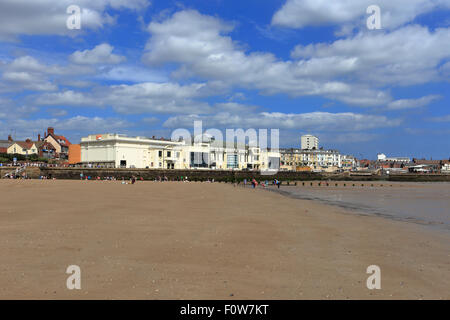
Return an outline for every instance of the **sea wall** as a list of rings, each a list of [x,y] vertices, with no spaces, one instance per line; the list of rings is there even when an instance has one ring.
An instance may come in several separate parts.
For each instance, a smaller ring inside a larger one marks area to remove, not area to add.
[[[212,170],[168,170],[146,169],[105,169],[67,168],[40,168],[40,174],[51,178],[64,179],[80,179],[80,174],[94,178],[114,177],[117,179],[128,179],[134,176],[140,179],[141,177],[145,180],[153,180],[165,177],[171,180],[176,180],[186,176],[190,180],[205,181],[209,179],[214,179],[217,181],[241,181],[245,179],[270,180],[276,178],[282,180],[322,180],[322,175],[315,173],[305,173],[301,172],[297,173],[284,172],[280,172],[275,175],[263,175],[258,172],[240,171]],[[31,177],[36,178],[40,176],[39,175]]]
[[[241,181],[245,179],[270,180],[275,178],[284,181],[303,181],[322,180],[345,181],[390,181],[419,182],[446,181],[450,182],[450,174],[400,174],[396,175],[356,174],[347,173],[335,174],[304,172],[279,172],[273,175],[265,175],[258,172],[244,171],[212,170],[168,170],[146,169],[108,169],[104,168],[100,169],[92,168],[30,168],[26,170],[29,177],[36,178],[42,175],[52,178],[63,179],[80,179],[80,174],[94,178],[114,177],[118,179],[128,179],[134,176],[140,179],[141,177],[145,180],[153,180],[162,177],[166,177],[171,180],[176,180],[186,176],[190,180],[205,181],[209,179],[214,179],[217,181]]]
[[[59,179],[80,179],[80,174],[94,178],[114,177],[117,179],[129,179],[133,176],[147,180],[153,180],[162,177],[166,177],[171,180],[176,180],[186,176],[190,180],[205,181],[209,179],[214,179],[217,181],[243,181],[244,179],[271,180],[275,178],[284,181],[304,181],[321,180],[344,181],[391,181],[414,182],[450,182],[450,174],[402,174],[392,175],[360,174],[342,173],[338,174],[326,173],[298,172],[279,172],[273,175],[263,175],[259,172],[243,171],[211,170],[173,170],[139,169],[73,168],[49,168],[27,167],[26,172],[27,176],[36,179],[42,176]],[[6,167],[0,167],[0,177],[2,177],[7,173],[11,172],[16,168]]]

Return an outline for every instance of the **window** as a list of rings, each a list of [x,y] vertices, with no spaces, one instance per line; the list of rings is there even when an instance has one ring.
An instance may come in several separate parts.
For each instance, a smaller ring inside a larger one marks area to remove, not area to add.
[[[238,155],[233,155],[233,154],[231,155],[227,155],[227,167],[230,168],[237,168],[239,167],[238,162]]]
[[[158,156],[161,157],[162,157],[162,151],[158,151]]]
[[[171,151],[167,151],[167,157],[169,157],[170,159],[171,155]]]
[[[208,153],[196,152],[191,152],[190,155],[190,166],[194,168],[199,168],[199,167],[203,168],[207,168],[208,167],[210,162],[209,159],[209,155]]]

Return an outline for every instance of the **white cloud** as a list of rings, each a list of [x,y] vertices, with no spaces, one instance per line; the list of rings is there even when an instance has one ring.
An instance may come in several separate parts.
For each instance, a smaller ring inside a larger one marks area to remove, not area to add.
[[[95,72],[93,68],[85,66],[81,66],[77,67],[73,65],[62,66],[53,64],[54,65],[45,64],[30,56],[22,56],[0,65],[0,70],[2,73],[0,77],[0,89],[0,93],[15,92],[27,90],[36,91],[54,91],[58,89],[58,81],[64,82],[64,78],[73,76],[91,74]],[[71,78],[70,81],[74,80]]]
[[[292,61],[282,61],[276,58],[273,54],[257,52],[248,54],[226,34],[232,30],[233,26],[213,17],[203,15],[194,10],[176,12],[173,16],[162,22],[150,22],[148,29],[152,36],[146,46],[146,52],[143,57],[143,61],[151,65],[169,62],[179,63],[180,67],[173,75],[179,78],[186,78],[198,76],[208,80],[222,82],[224,86],[239,86],[247,88],[261,90],[264,94],[286,93],[292,96],[338,94],[348,94],[352,91],[351,86],[338,80],[316,79],[305,77],[304,66]]]
[[[433,117],[429,119],[429,121],[436,122],[450,122],[450,113],[449,115],[445,115],[437,117]]]
[[[117,64],[125,61],[127,59],[123,56],[120,56],[112,53],[114,47],[106,43],[101,43],[91,50],[77,51],[72,54],[69,58],[73,63],[80,64],[89,64],[87,65],[96,64]]]
[[[143,119],[142,118],[142,122],[146,124],[146,125],[153,126],[159,123],[160,121],[161,120],[155,117],[147,117]]]
[[[145,0],[79,0],[75,1],[71,0],[2,0],[0,3],[0,19],[1,23],[0,34],[0,40],[16,40],[17,36],[22,35],[73,35],[78,33],[78,30],[68,30],[66,26],[66,21],[69,16],[66,11],[69,6],[76,4],[82,9],[81,20],[81,31],[88,29],[97,29],[111,23],[112,19],[106,12],[107,8],[139,10],[146,7],[150,3]]]
[[[338,131],[346,132],[353,131],[363,131],[378,128],[398,126],[401,122],[399,119],[390,119],[384,116],[349,113],[339,113],[317,112],[294,114],[281,113],[277,112],[245,113],[220,112],[210,115],[197,115],[179,116],[171,117],[165,121],[164,126],[169,128],[186,127],[192,127],[195,120],[203,120],[204,126],[224,128],[266,128],[292,130]]]
[[[160,83],[168,81],[168,76],[162,72],[157,70],[151,69],[144,67],[129,65],[122,65],[120,66],[115,66],[101,71],[101,73],[96,77],[99,79],[111,80],[116,81],[126,82],[126,81],[139,83],[140,82],[158,82]]]
[[[390,102],[387,106],[388,109],[393,110],[400,110],[418,108],[426,106],[435,101],[441,98],[441,96],[437,95],[430,95],[415,99],[401,99],[394,101]]]
[[[57,90],[57,86],[46,80],[41,78],[37,75],[26,72],[4,72],[1,78],[2,82],[0,82],[0,92],[7,92],[28,90],[35,91],[53,91]]]
[[[405,86],[443,79],[438,67],[450,57],[450,29],[438,29],[431,31],[424,27],[416,26],[408,26],[392,32],[361,32],[355,36],[330,43],[322,43],[305,46],[297,46],[292,52],[292,60],[280,60],[270,53],[258,52],[246,53],[242,46],[231,39],[227,34],[232,30],[233,26],[217,18],[200,14],[196,11],[179,11],[164,21],[150,23],[148,29],[151,35],[142,60],[148,64],[176,63],[180,66],[172,75],[177,78],[200,78],[221,83],[222,87],[254,89],[258,90],[263,94],[273,94],[284,93],[294,97],[316,95],[341,101],[349,105],[374,107],[384,106],[393,100],[386,86]]]
[[[124,114],[155,113],[169,114],[178,113],[184,114],[198,112],[209,112],[212,110],[206,102],[200,102],[194,99],[206,96],[204,90],[206,84],[192,84],[183,86],[173,83],[141,83],[132,85],[115,85],[107,87],[100,87],[90,92],[79,92],[70,90],[54,93],[43,94],[32,98],[39,105],[45,105],[50,106],[54,105],[69,106],[90,106],[99,107],[112,106],[116,112]]]
[[[66,110],[62,109],[49,109],[48,112],[54,117],[62,117],[67,115],[69,113]]]
[[[50,93],[32,97],[32,99],[35,103],[39,105],[56,106],[102,106],[102,100],[97,100],[89,95],[82,92],[78,92],[71,90],[66,90],[54,93]]]
[[[295,59],[299,59],[298,64],[302,66],[299,71],[302,75],[316,78],[321,76],[328,77],[345,77],[356,80],[360,83],[374,84],[378,86],[391,85],[414,85],[442,79],[438,68],[440,64],[450,58],[450,28],[437,29],[433,32],[424,27],[415,25],[405,27],[389,33],[381,32],[361,32],[353,37],[335,41],[331,44],[321,43],[304,46],[299,45],[292,51],[291,56]]]
[[[21,71],[44,75],[56,75],[63,76],[67,75],[71,76],[76,75],[89,74],[94,73],[95,69],[89,66],[76,66],[71,64],[64,66],[54,64],[52,65],[43,63],[39,61],[35,58],[31,56],[27,55],[16,58],[12,61],[3,65],[2,68],[8,71]]]
[[[379,0],[375,1],[371,0],[297,0],[288,0],[274,15],[272,19],[272,25],[293,28],[302,28],[308,26],[337,25],[348,29],[354,26],[365,28],[368,15],[365,10],[371,5],[378,5],[381,10],[381,18],[382,28],[387,29],[395,28],[413,20],[421,14],[427,13],[445,6],[450,7],[448,0]]]

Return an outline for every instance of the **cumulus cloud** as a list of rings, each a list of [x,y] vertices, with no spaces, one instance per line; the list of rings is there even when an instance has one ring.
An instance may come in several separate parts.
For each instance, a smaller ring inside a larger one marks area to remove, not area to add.
[[[6,82],[0,82],[0,92],[19,91],[25,90],[38,91],[54,91],[58,87],[49,81],[44,80],[38,76],[34,74],[26,72],[3,72],[1,79]]]
[[[172,75],[179,79],[199,78],[220,83],[225,87],[234,88],[238,87],[258,90],[263,94],[274,94],[283,93],[294,97],[315,95],[341,101],[350,105],[365,107],[384,106],[394,100],[385,86],[404,86],[423,83],[441,79],[443,71],[438,67],[450,57],[450,28],[431,31],[427,28],[415,25],[406,27],[390,32],[361,32],[354,36],[330,43],[321,43],[304,46],[298,45],[291,53],[292,60],[280,60],[270,53],[260,52],[248,53],[228,35],[234,26],[217,18],[200,14],[196,10],[179,11],[165,20],[150,23],[148,27],[151,37],[147,44],[143,61],[150,65],[158,65],[164,63],[176,63],[180,66]]]
[[[152,83],[148,82],[131,85],[115,85],[107,87],[100,87],[89,92],[80,92],[69,90],[53,93],[44,94],[34,97],[33,100],[39,105],[44,105],[49,106],[56,105],[83,106],[104,107],[109,106],[113,107],[115,111],[124,114],[155,113],[168,114],[179,113],[183,114],[197,112],[210,112],[211,109],[207,103],[194,100],[204,96],[204,92],[205,84],[192,84],[183,86],[175,83]]]
[[[73,76],[74,75],[78,75],[89,74],[94,73],[94,69],[88,66],[75,66],[70,64],[65,66],[61,66],[56,64],[46,64],[39,61],[35,58],[31,56],[27,55],[16,58],[3,66],[3,69],[10,71],[21,71],[33,73],[37,74],[58,75],[62,76],[67,75]]]
[[[335,0],[331,1],[327,0],[287,0],[285,4],[275,13],[272,19],[272,25],[291,28],[301,28],[309,26],[336,25],[342,25],[347,29],[353,26],[361,27],[365,27],[365,22],[368,16],[366,9],[371,5],[377,4],[381,10],[381,14],[382,28],[389,29],[395,28],[413,20],[421,14],[427,13],[442,7],[450,7],[448,0],[398,0],[394,1],[388,0],[378,0],[374,2],[373,0]]]
[[[143,57],[143,61],[150,65],[172,62],[180,63],[181,67],[173,75],[180,78],[198,76],[209,80],[220,81],[229,86],[237,85],[248,88],[254,88],[269,94],[284,92],[293,96],[343,93],[350,91],[349,85],[338,81],[315,81],[299,74],[299,68],[293,61],[280,61],[271,53],[247,53],[227,35],[233,28],[233,24],[228,24],[217,18],[201,14],[192,10],[178,12],[168,19],[161,22],[153,22],[149,24],[148,29],[151,34],[151,38],[146,46],[146,52]]]
[[[117,64],[125,61],[127,59],[123,56],[117,55],[112,53],[114,47],[106,43],[101,43],[91,50],[77,51],[72,54],[69,58],[73,63],[80,64]]]
[[[450,122],[450,114],[448,115],[444,115],[442,116],[429,118],[428,120],[434,122]]]
[[[398,126],[401,122],[399,119],[390,119],[384,116],[374,115],[368,115],[352,113],[339,113],[317,112],[295,114],[274,112],[248,113],[247,114],[227,112],[219,112],[219,113],[208,115],[197,115],[179,116],[171,117],[164,122],[164,126],[169,128],[184,127],[192,127],[194,121],[202,120],[205,126],[224,128],[235,128],[239,127],[246,128],[267,128],[291,130],[337,131],[349,132],[350,131],[360,131],[378,128]]]
[[[415,99],[401,99],[394,101],[390,102],[387,106],[388,109],[393,110],[400,110],[418,108],[426,106],[435,101],[441,98],[441,96],[437,95],[430,95]]]
[[[57,81],[67,77],[90,74],[94,72],[93,68],[83,66],[77,67],[70,65],[65,66],[45,64],[30,56],[21,56],[0,66],[0,72],[2,72],[0,79],[0,93],[13,92],[28,90],[33,91],[54,91],[58,89]]]
[[[426,27],[414,25],[402,28],[392,32],[370,33],[362,32],[352,37],[335,41],[331,44],[321,43],[304,46],[300,45],[296,46],[291,55],[294,59],[298,59],[298,63],[305,67],[300,69],[303,75],[313,77],[323,76],[328,77],[350,77],[364,83],[376,84],[377,86],[392,85],[401,85],[405,86],[424,83],[441,79],[439,68],[440,64],[450,58],[450,28],[443,28],[431,31]]]
[[[148,6],[149,1],[145,0],[77,0],[74,4],[74,0],[2,0],[0,3],[0,19],[1,23],[0,34],[0,40],[16,40],[17,36],[22,35],[67,35],[74,34],[79,30],[67,30],[66,21],[69,16],[66,11],[69,6],[76,4],[82,9],[81,16],[81,31],[85,29],[97,29],[111,23],[113,20],[106,12],[109,7],[116,9],[124,9],[139,10]]]
[[[152,69],[147,68],[142,66],[126,65],[118,65],[120,66],[115,66],[102,71],[96,78],[100,79],[111,80],[115,81],[126,82],[126,81],[139,83],[140,82],[160,82],[160,83],[168,81],[168,77],[165,73],[158,70]]]

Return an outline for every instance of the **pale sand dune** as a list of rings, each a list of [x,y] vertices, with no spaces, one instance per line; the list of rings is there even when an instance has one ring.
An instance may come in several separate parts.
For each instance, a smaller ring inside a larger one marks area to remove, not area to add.
[[[0,299],[46,299],[311,299],[343,299],[450,298],[450,235],[445,232],[435,232],[423,226],[375,217],[359,216],[339,208],[304,200],[291,199],[272,192],[216,183],[165,183],[139,182],[135,185],[123,185],[117,182],[45,181],[17,181],[1,180],[0,185]],[[66,287],[66,267],[73,264],[81,266],[83,289],[70,291]],[[367,290],[366,285],[366,268],[373,263],[381,267],[382,290]]]

